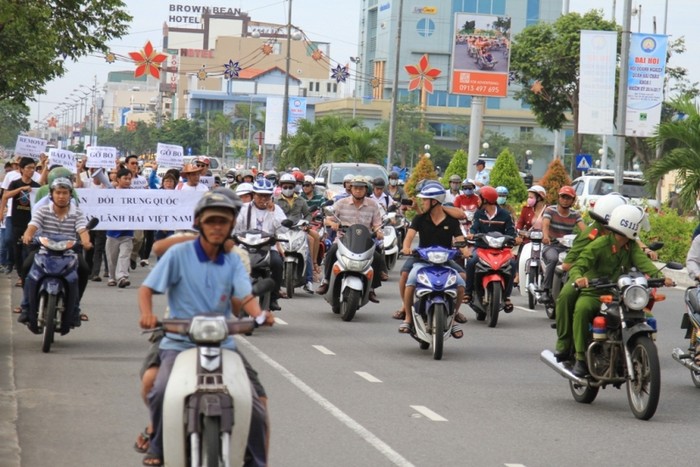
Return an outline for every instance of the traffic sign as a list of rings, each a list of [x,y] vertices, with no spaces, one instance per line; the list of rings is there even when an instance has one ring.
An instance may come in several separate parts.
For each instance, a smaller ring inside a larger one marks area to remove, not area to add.
[[[578,154],[576,157],[576,170],[583,171],[588,171],[592,166],[592,156],[589,154]]]
[[[252,140],[259,146],[263,145],[264,141],[264,132],[262,131],[256,131],[252,136]]]

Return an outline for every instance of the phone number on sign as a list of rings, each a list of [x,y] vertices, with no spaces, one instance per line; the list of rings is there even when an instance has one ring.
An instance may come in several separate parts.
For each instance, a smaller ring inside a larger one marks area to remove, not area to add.
[[[494,86],[471,84],[458,84],[458,92],[469,93],[473,92],[483,94],[500,94],[500,86]]]

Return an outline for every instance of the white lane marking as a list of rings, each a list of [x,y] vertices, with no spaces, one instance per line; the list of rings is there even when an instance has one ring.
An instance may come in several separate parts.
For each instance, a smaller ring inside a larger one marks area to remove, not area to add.
[[[532,310],[528,308],[521,306],[514,306],[514,308],[518,309],[531,313],[536,313],[539,311],[537,310]]]
[[[319,351],[320,352],[326,355],[334,355],[336,354],[324,346],[320,345],[314,345],[311,347],[313,347]]]
[[[415,410],[429,419],[433,421],[447,421],[447,419],[443,417],[424,406],[412,405],[411,408]]]
[[[283,320],[278,317],[275,317],[275,323],[277,324],[284,325],[288,325],[288,323],[287,322]]]
[[[246,338],[241,338],[239,342],[251,351],[258,357],[280,373],[284,377],[311,399],[327,411],[334,417],[367,442],[377,450],[396,466],[405,467],[415,467],[412,463],[395,451],[387,444],[346,414],[288,370],[252,344]]]
[[[515,464],[507,463],[503,465],[506,467],[527,467],[523,464]]]
[[[355,373],[359,376],[372,383],[379,383],[383,382],[381,380],[366,372],[359,371],[355,371]]]

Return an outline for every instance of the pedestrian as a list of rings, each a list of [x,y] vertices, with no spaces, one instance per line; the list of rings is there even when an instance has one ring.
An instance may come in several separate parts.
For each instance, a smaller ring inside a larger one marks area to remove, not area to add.
[[[117,286],[120,288],[124,288],[130,285],[129,276],[129,262],[133,247],[134,230],[108,230],[106,233],[106,248],[108,261],[109,277],[108,286]],[[132,173],[127,169],[120,169],[116,174],[117,189],[126,189],[130,188],[132,181]]]

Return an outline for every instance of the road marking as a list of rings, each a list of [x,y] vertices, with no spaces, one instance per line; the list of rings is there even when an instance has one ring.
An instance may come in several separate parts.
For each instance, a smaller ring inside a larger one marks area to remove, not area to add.
[[[507,463],[503,465],[506,467],[527,467],[523,464],[515,464]]]
[[[324,346],[320,345],[314,345],[311,347],[313,347],[323,354],[328,355],[334,355],[336,354]]]
[[[411,408],[415,410],[429,419],[433,421],[447,421],[447,419],[443,417],[424,406],[412,405]]]
[[[406,459],[384,442],[318,393],[296,376],[280,364],[252,344],[246,338],[241,338],[239,342],[258,357],[280,373],[284,377],[311,399],[376,449],[396,466],[405,467],[415,467],[412,463]]]
[[[379,383],[383,382],[381,380],[366,372],[359,371],[355,371],[356,374],[368,381],[372,383]]]
[[[278,317],[275,317],[275,323],[277,324],[284,325],[288,325],[288,323],[287,322],[283,320]]]
[[[536,313],[539,311],[537,310],[532,310],[528,308],[521,306],[516,306],[513,308],[515,308],[531,313]]]

